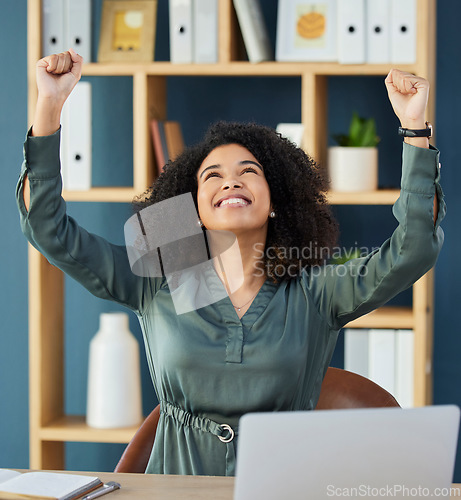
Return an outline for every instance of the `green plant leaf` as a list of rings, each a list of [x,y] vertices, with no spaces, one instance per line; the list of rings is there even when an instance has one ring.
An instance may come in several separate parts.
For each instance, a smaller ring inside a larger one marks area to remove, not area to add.
[[[360,140],[361,133],[362,127],[362,122],[360,118],[356,112],[354,112],[352,118],[350,125],[349,132],[349,136],[351,144],[355,146]]]
[[[376,134],[376,130],[374,120],[370,120],[365,122],[363,126],[362,134],[360,142],[360,147],[373,147],[375,140]]]
[[[342,147],[376,147],[380,140],[380,139],[376,134],[376,124],[373,118],[366,119],[366,118],[359,117],[358,113],[354,111],[352,117],[348,135],[338,134],[332,136],[335,141]]]

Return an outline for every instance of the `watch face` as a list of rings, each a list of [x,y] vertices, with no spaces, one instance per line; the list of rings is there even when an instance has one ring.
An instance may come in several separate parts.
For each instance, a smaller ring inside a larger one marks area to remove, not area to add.
[[[431,138],[433,134],[433,127],[431,123],[430,122],[426,122],[426,128],[428,132],[429,135],[426,136],[429,138]]]

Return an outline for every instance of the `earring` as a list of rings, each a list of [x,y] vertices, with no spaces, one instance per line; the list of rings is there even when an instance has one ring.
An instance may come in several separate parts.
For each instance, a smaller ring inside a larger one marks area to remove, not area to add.
[[[275,211],[272,210],[269,215],[270,218],[275,218],[276,214]]]
[[[203,227],[203,222],[199,219],[198,218],[198,222],[197,222],[199,226],[199,227]]]

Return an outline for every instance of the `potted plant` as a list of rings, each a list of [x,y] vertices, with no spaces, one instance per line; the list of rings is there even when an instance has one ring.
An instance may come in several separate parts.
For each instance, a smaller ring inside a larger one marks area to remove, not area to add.
[[[340,146],[329,147],[328,164],[331,189],[335,191],[369,191],[376,190],[378,186],[378,154],[377,145],[380,140],[376,133],[376,127],[374,118],[362,118],[354,111],[352,118],[348,135],[334,135],[332,136]]]

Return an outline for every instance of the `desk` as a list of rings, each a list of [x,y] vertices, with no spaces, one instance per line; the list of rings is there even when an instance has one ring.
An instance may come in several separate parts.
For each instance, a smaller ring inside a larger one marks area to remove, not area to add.
[[[234,477],[190,476],[166,475],[118,473],[86,472],[74,472],[79,474],[96,475],[105,483],[111,480],[119,482],[123,488],[100,498],[104,500],[150,500],[154,499],[159,500],[233,500]]]
[[[154,499],[159,500],[233,500],[234,477],[193,476],[139,474],[94,472],[68,472],[83,475],[97,476],[105,483],[112,480],[119,482],[122,488],[102,497],[103,500],[150,500]],[[461,484],[453,484],[453,488],[457,488],[457,492],[451,498],[461,498]],[[28,472],[24,470],[20,472]]]
[[[233,500],[234,477],[188,476],[164,475],[143,474],[113,473],[75,472],[79,474],[96,475],[104,482],[114,480],[120,483],[122,488],[101,498],[105,500],[150,500],[154,499],[159,500]],[[454,484],[453,488],[458,488],[458,493],[451,497],[461,498],[461,484]]]

